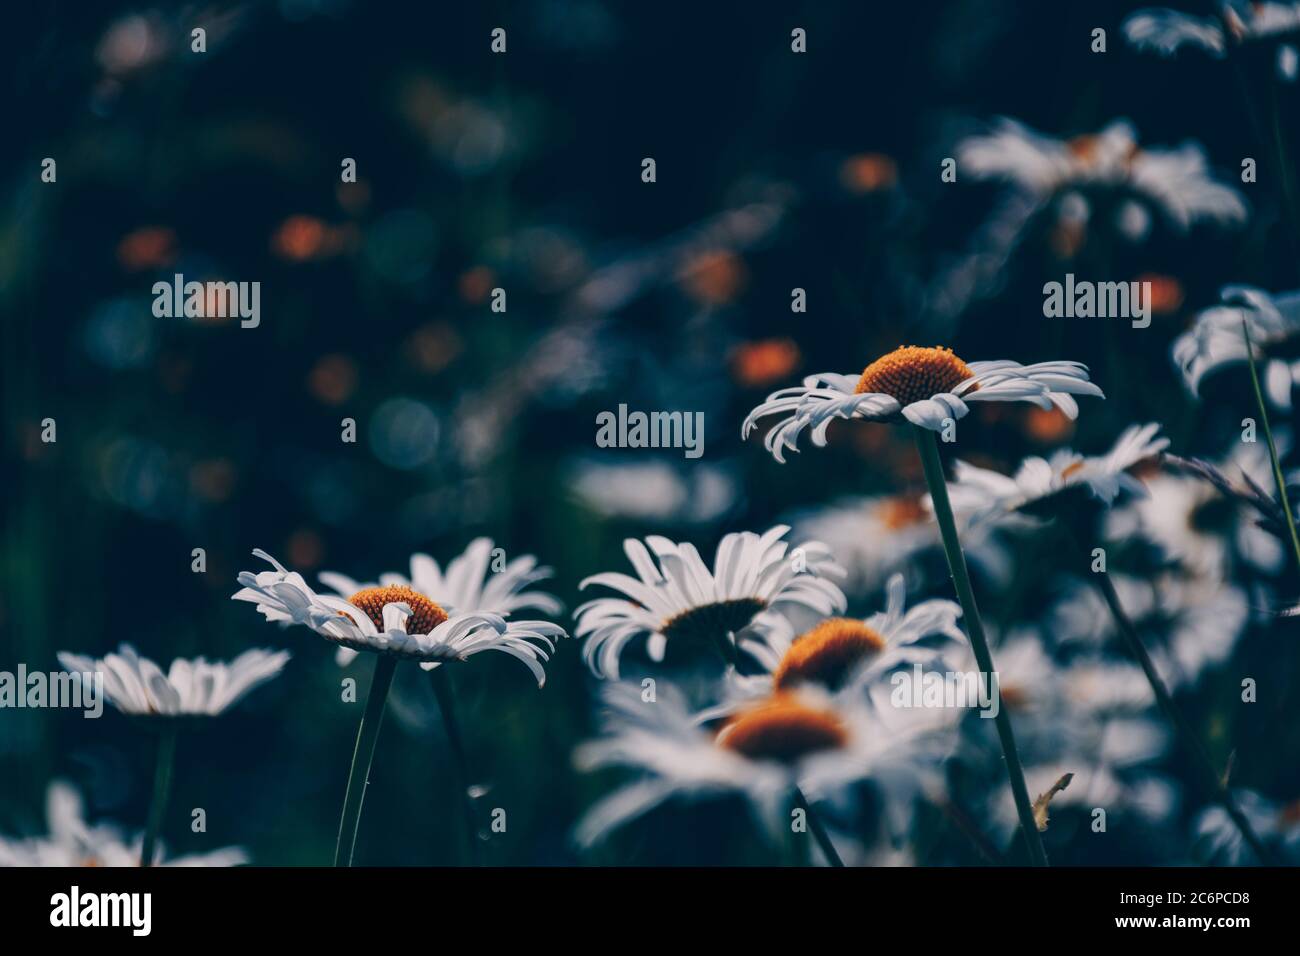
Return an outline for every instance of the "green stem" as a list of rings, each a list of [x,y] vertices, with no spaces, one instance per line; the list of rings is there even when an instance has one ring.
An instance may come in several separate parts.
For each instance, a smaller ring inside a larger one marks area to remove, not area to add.
[[[843,867],[844,864],[836,851],[828,833],[800,789],[797,785],[794,789],[794,803],[795,807],[804,811],[808,826],[829,865],[833,867]]]
[[[1155,695],[1158,705],[1173,728],[1178,739],[1197,767],[1208,792],[1223,807],[1261,862],[1272,865],[1276,863],[1234,800],[1199,739],[1184,721],[1131,620],[1124,609],[1111,579],[1105,570],[1093,572],[1094,580],[1108,607],[1116,625],[1132,654],[1138,661]]]
[[[1300,569],[1300,542],[1290,504],[1285,480],[1281,468],[1270,426],[1267,412],[1259,381],[1253,354],[1253,345],[1250,335],[1247,320],[1243,317],[1243,333],[1247,350],[1247,361],[1273,470],[1292,545],[1293,553],[1297,561],[1297,568]]]
[[[177,740],[177,729],[169,720],[160,732],[155,767],[154,786],[141,853],[141,867],[153,866],[156,846],[170,795]]]
[[[378,654],[361,722],[359,726],[342,812],[334,862],[335,867],[352,866],[362,807],[370,769],[374,756],[387,698],[394,676],[397,658],[387,654]]]
[[[914,435],[923,466],[950,571],[963,613],[963,621],[985,686],[993,686],[995,669],[981,620],[947,492],[946,482],[934,432],[914,425]],[[1032,865],[1047,866],[1048,861],[1035,820],[1007,708],[998,708],[995,720],[1023,837]]]
[[[476,818],[472,798],[468,790],[472,781],[467,753],[456,715],[454,693],[447,665],[443,664],[430,672],[431,682],[456,768],[456,782],[465,819],[465,829],[471,865],[479,865],[479,848]]]

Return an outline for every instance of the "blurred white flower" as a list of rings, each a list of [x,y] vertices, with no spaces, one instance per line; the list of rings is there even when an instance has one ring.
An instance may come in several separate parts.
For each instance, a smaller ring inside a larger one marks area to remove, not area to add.
[[[574,494],[583,504],[604,516],[627,519],[698,523],[715,521],[729,510],[735,502],[737,491],[735,479],[723,469],[705,464],[694,464],[686,468],[679,468],[662,461],[608,463],[584,459],[572,469],[569,484]]]
[[[1109,452],[1096,456],[1085,456],[1068,449],[1059,449],[1047,459],[1035,456],[1024,459],[1012,477],[959,460],[954,463],[954,481],[949,484],[949,495],[955,509],[970,515],[973,523],[1001,518],[1016,512],[1028,511],[1032,514],[1034,505],[1074,488],[1082,488],[1107,505],[1111,504],[1122,490],[1140,497],[1147,495],[1144,484],[1127,472],[1132,467],[1157,455],[1169,445],[1169,439],[1157,436],[1160,425],[1153,424],[1129,426],[1118,438]]]
[[[86,674],[102,673],[104,690],[109,701],[124,714],[164,717],[218,715],[234,705],[252,690],[278,675],[291,655],[286,651],[248,650],[228,663],[210,662],[203,658],[174,660],[166,674],[153,661],[139,656],[133,647],[123,643],[117,653],[110,653],[101,659],[65,652],[58,653],[59,663],[80,682]]]
[[[1015,120],[1001,118],[990,133],[969,137],[958,144],[957,159],[964,172],[974,178],[1006,181],[1046,202],[1076,189],[1101,187],[1131,191],[1165,216],[1178,229],[1183,231],[1202,219],[1224,225],[1242,224],[1248,215],[1241,194],[1211,177],[1203,149],[1190,142],[1174,150],[1141,149],[1131,123],[1116,120],[1098,133],[1061,140],[1035,132]],[[1121,213],[1121,224],[1126,215],[1131,221],[1132,213]]]
[[[617,766],[639,771],[642,775],[592,806],[575,829],[579,844],[591,844],[672,798],[699,800],[732,795],[742,796],[770,839],[777,840],[788,825],[790,809],[796,786],[813,802],[847,800],[850,785],[869,779],[881,795],[889,830],[898,834],[908,826],[914,801],[922,793],[951,744],[952,711],[937,709],[908,710],[829,696],[807,688],[797,693],[780,693],[739,711],[716,733],[699,725],[671,686],[660,691],[654,701],[644,701],[639,685],[611,684],[604,689],[609,710],[604,736],[580,746],[574,761],[583,772]]]
[[[1249,606],[1244,591],[1217,579],[1192,578],[1166,573],[1149,582],[1111,571],[1110,576],[1127,614],[1143,635],[1158,673],[1170,688],[1195,684],[1204,672],[1225,662],[1231,655],[1249,619]],[[1105,602],[1091,585],[1073,580],[1047,615],[1045,628],[1061,646],[1077,645],[1099,649],[1118,645],[1118,635]]]
[[[1269,350],[1295,340],[1300,334],[1300,291],[1273,295],[1259,289],[1245,286],[1226,286],[1221,293],[1221,304],[1199,312],[1192,329],[1176,338],[1172,348],[1172,356],[1192,393],[1196,395],[1205,376],[1227,365],[1245,362],[1248,356],[1243,326],[1248,326],[1263,389],[1271,401],[1280,408],[1291,409],[1291,387],[1300,380],[1300,359],[1272,357]]]
[[[1161,473],[1146,479],[1148,494],[1112,511],[1107,520],[1107,537],[1120,540],[1138,535],[1150,541],[1169,559],[1177,562],[1194,575],[1220,580],[1236,567],[1244,565],[1273,575],[1285,564],[1285,549],[1281,540],[1258,524],[1256,512],[1240,500],[1226,495],[1209,482],[1193,475]],[[1260,487],[1273,487],[1271,461],[1264,442],[1249,443],[1237,442],[1218,468],[1230,477],[1242,472]],[[1279,455],[1285,450],[1287,439],[1279,434]]]
[[[1123,23],[1124,35],[1133,46],[1167,56],[1172,55],[1185,46],[1198,48],[1217,56],[1222,56],[1226,50],[1226,41],[1222,21],[1216,18],[1203,18],[1168,9],[1143,9],[1131,14]]]
[[[903,419],[924,428],[939,432],[946,421],[960,419],[969,412],[968,401],[1028,401],[1048,410],[1054,405],[1074,419],[1078,411],[1073,393],[1104,397],[1099,387],[1089,381],[1086,367],[1076,362],[1045,362],[1026,366],[1007,360],[965,363],[946,348],[902,347],[870,363],[860,375],[823,373],[806,377],[802,385],[778,390],[750,412],[742,426],[743,441],[762,418],[781,414],[781,420],[767,432],[763,444],[778,462],[784,463],[785,450],[796,450],[800,433],[811,427],[813,445],[823,448],[830,423],[837,419],[895,421]]]
[[[1143,9],[1132,14],[1123,23],[1124,34],[1132,46],[1168,57],[1185,47],[1197,48],[1216,58],[1222,58],[1236,48],[1277,40],[1283,35],[1300,31],[1300,3],[1287,3],[1235,0],[1218,3],[1217,17],[1198,17],[1168,9]],[[1296,51],[1293,43],[1283,42],[1277,47],[1277,71],[1282,80],[1293,81],[1296,76]]]
[[[0,867],[136,867],[141,863],[142,838],[137,838],[128,842],[120,828],[110,824],[90,824],[85,819],[81,797],[72,786],[60,781],[50,783],[47,793],[47,836],[18,839],[0,838]],[[247,854],[239,847],[230,847],[203,854],[166,859],[163,847],[159,844],[153,864],[164,866],[202,866],[221,867],[242,865],[249,862]]]
[[[678,544],[659,536],[624,540],[624,550],[638,577],[612,572],[592,575],[579,586],[599,585],[623,593],[624,597],[601,597],[585,603],[576,610],[576,636],[584,639],[583,657],[597,676],[618,678],[620,653],[632,639],[647,638],[650,659],[661,662],[669,641],[707,644],[711,640],[737,645],[758,615],[788,607],[805,607],[825,616],[845,609],[846,596],[828,577],[843,577],[844,573],[823,542],[806,541],[787,553],[789,526],[777,525],[760,536],[754,532],[728,533],[719,544],[712,571],[705,565],[693,544]]]
[[[408,586],[398,585],[364,588],[346,599],[313,591],[298,572],[290,572],[267,553],[256,549],[253,553],[272,565],[274,570],[257,573],[241,572],[237,578],[243,586],[231,599],[252,602],[269,621],[305,625],[335,645],[417,661],[425,670],[488,650],[501,651],[523,662],[541,687],[545,680],[543,663],[554,649],[553,639],[566,635],[561,627],[544,621],[516,621],[509,626],[499,614],[475,611],[450,614],[431,599]]]
[[[1300,800],[1283,806],[1251,789],[1242,788],[1231,791],[1235,802],[1254,830],[1265,844],[1274,844],[1290,862],[1300,862]],[[1214,804],[1204,809],[1197,817],[1193,828],[1206,862],[1217,865],[1257,865],[1261,863],[1244,840],[1240,829],[1221,805]]]
[[[823,541],[848,572],[842,588],[849,594],[865,594],[877,590],[893,573],[902,573],[909,579],[916,576],[918,563],[929,553],[941,554],[942,540],[927,497],[918,493],[840,498],[827,505],[800,510],[789,517],[797,536]],[[968,563],[1000,587],[1008,581],[1013,570],[1010,553],[988,526],[972,526],[958,501],[952,501]]]

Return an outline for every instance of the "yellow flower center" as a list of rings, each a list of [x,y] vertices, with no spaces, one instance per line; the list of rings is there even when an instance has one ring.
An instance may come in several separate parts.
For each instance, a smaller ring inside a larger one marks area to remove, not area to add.
[[[787,694],[778,693],[770,698],[739,713],[720,732],[717,739],[719,745],[752,759],[770,760],[790,764],[817,752],[841,748],[848,742],[848,731],[836,714],[806,706]]]
[[[854,669],[864,661],[878,654],[885,646],[884,637],[861,621],[844,618],[831,618],[822,622],[795,641],[784,655],[773,677],[774,686],[779,690],[785,690],[804,682],[819,683],[832,690],[840,689]]]
[[[349,602],[363,612],[381,631],[384,627],[383,610],[386,605],[393,603],[406,603],[413,612],[406,622],[406,633],[411,634],[427,634],[448,619],[448,615],[438,604],[407,586],[367,587],[348,598]],[[342,616],[353,618],[344,612],[340,612]]]
[[[932,348],[905,346],[879,358],[866,367],[856,388],[856,393],[880,393],[892,396],[905,406],[931,397],[937,393],[948,392],[973,375],[968,366],[949,349],[941,347]]]

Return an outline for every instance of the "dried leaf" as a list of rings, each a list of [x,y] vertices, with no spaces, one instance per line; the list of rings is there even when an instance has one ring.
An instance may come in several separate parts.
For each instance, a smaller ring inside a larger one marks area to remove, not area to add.
[[[1039,831],[1046,831],[1049,819],[1048,810],[1050,802],[1055,795],[1067,788],[1073,777],[1074,773],[1066,773],[1057,780],[1047,792],[1038,796],[1035,800],[1032,807],[1034,819]]]

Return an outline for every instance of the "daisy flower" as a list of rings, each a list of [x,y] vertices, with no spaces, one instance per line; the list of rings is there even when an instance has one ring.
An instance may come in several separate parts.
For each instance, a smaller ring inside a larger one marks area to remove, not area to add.
[[[904,346],[870,363],[860,375],[824,373],[807,376],[801,386],[779,389],[749,413],[742,426],[742,439],[746,438],[762,418],[782,416],[763,442],[776,461],[784,463],[785,450],[797,450],[797,438],[810,427],[814,446],[825,447],[827,430],[834,419],[859,419],[879,421],[906,420],[919,427],[933,431],[942,430],[945,421],[963,418],[969,411],[968,403],[980,401],[1029,401],[1043,408],[1058,407],[1071,418],[1077,417],[1076,394],[1104,397],[1099,387],[1089,381],[1087,367],[1074,361],[1044,362],[1026,366],[1007,360],[966,363],[944,347],[931,348]]]
[[[1281,40],[1300,31],[1300,3],[1250,2],[1232,1],[1219,3],[1216,17],[1198,17],[1168,9],[1143,9],[1131,14],[1122,25],[1127,41],[1136,48],[1168,57],[1185,48],[1200,49],[1217,59],[1222,58],[1232,50]],[[1295,81],[1300,60],[1294,42],[1277,42],[1276,66],[1279,77],[1287,81]]]
[[[536,568],[533,557],[518,558],[484,586],[484,574],[492,548],[489,539],[479,539],[443,573],[435,562],[423,554],[413,557],[411,582],[389,575],[377,585],[362,586],[348,597],[316,593],[297,572],[290,572],[263,550],[252,552],[273,566],[271,571],[239,573],[241,588],[231,599],[252,602],[269,621],[308,626],[336,646],[378,655],[357,736],[334,860],[336,866],[352,865],[363,800],[387,699],[399,660],[413,661],[434,672],[435,690],[464,787],[469,788],[463,748],[455,722],[446,672],[439,665],[493,649],[509,655],[526,665],[541,687],[545,681],[544,663],[554,649],[553,640],[565,636],[563,628],[545,621],[506,621],[503,614],[524,607],[559,608],[553,596],[524,590],[550,570]],[[441,594],[466,606],[446,609],[412,584]],[[323,581],[345,589],[358,585],[339,574],[327,574]],[[504,613],[472,609],[489,601]]]
[[[623,548],[638,577],[612,572],[596,574],[580,582],[582,590],[595,584],[620,593],[620,597],[598,597],[577,608],[575,637],[584,638],[583,657],[597,676],[618,679],[620,655],[629,642],[645,637],[650,659],[662,662],[669,642],[721,644],[728,660],[733,660],[738,639],[761,613],[803,607],[825,616],[846,608],[845,594],[827,577],[842,577],[844,573],[823,543],[809,540],[788,553],[787,526],[777,525],[762,535],[751,532],[730,533],[719,543],[711,572],[693,545],[651,535],[644,542],[626,538]]]
[[[249,650],[228,664],[212,663],[203,658],[174,660],[166,675],[153,661],[140,657],[130,645],[122,644],[117,652],[99,660],[66,652],[58,653],[59,663],[73,674],[73,679],[81,683],[87,674],[103,674],[105,696],[123,713],[134,716],[171,718],[216,716],[231,707],[255,688],[277,676],[290,656],[286,651]],[[139,858],[142,866],[152,865],[155,859],[157,839],[170,793],[179,725],[174,719],[155,723],[159,733],[153,795],[148,823],[142,841]]]
[[[444,571],[431,556],[419,552],[411,557],[409,578],[395,573],[382,574],[378,582],[362,583],[339,573],[327,571],[318,574],[319,580],[343,600],[367,590],[396,587],[412,590],[431,599],[450,616],[477,613],[508,619],[516,611],[533,610],[546,615],[556,615],[563,609],[560,601],[549,593],[529,589],[531,585],[551,577],[553,573],[549,567],[539,566],[535,556],[525,555],[513,559],[498,570],[490,570],[494,547],[493,539],[481,537],[471,542],[462,554],[453,559]],[[526,641],[563,636],[563,629],[537,621],[507,621],[504,636]],[[353,648],[340,646],[336,656],[341,665],[349,664],[358,652]]]
[[[1040,134],[1011,119],[1002,118],[990,133],[967,138],[957,148],[959,166],[973,178],[1006,181],[1045,203],[1060,197],[1063,216],[1087,219],[1087,201],[1081,193],[1100,188],[1120,191],[1143,201],[1144,205],[1121,203],[1117,225],[1133,240],[1146,234],[1147,206],[1163,213],[1180,232],[1202,219],[1229,226],[1245,222],[1247,209],[1238,191],[1211,178],[1203,149],[1189,142],[1175,150],[1141,149],[1133,125],[1117,119],[1098,133],[1061,140]]]
[[[252,603],[268,620],[307,626],[333,644],[356,651],[367,651],[420,663],[427,671],[447,661],[462,661],[483,651],[500,651],[522,661],[542,687],[546,678],[542,663],[554,649],[552,639],[564,636],[563,628],[545,621],[506,622],[500,613],[470,609],[452,612],[409,584],[393,583],[362,587],[345,600],[342,596],[316,593],[297,572],[291,572],[260,548],[252,553],[272,565],[273,571],[239,573],[238,580],[243,587],[231,598]],[[517,594],[529,575],[521,572],[483,588],[481,570],[475,575],[476,562],[458,565],[456,578],[441,575],[435,563],[418,555],[412,562],[412,579],[427,587],[445,586],[453,598],[496,598],[504,607],[537,606],[526,603],[551,598]],[[347,582],[339,575],[329,575],[335,585]]]
[[[893,575],[886,587],[886,609],[865,619],[829,617],[799,635],[785,619],[776,617],[752,629],[752,633],[740,645],[757,663],[762,672],[746,676],[728,672],[728,701],[701,714],[699,719],[708,720],[734,712],[740,706],[776,692],[791,691],[810,684],[832,694],[849,689],[854,692],[900,668],[913,666],[949,668],[944,658],[968,657],[964,633],[956,626],[962,610],[955,602],[940,599],[928,600],[906,610],[906,588],[903,575]]]
[[[1056,499],[1072,489],[1082,489],[1109,507],[1122,490],[1139,497],[1147,495],[1144,484],[1128,472],[1133,467],[1156,456],[1169,445],[1168,438],[1158,436],[1160,425],[1152,424],[1128,427],[1118,438],[1109,452],[1096,456],[1084,456],[1068,449],[1060,449],[1046,459],[1036,456],[1025,458],[1012,477],[959,460],[954,463],[954,481],[948,488],[954,507],[971,515],[974,522],[1023,512],[1036,513],[1035,506],[1048,499]]]
[[[1197,395],[1203,378],[1227,365],[1246,362],[1248,355],[1242,324],[1248,326],[1264,392],[1277,407],[1290,410],[1292,385],[1300,381],[1300,359],[1284,357],[1300,335],[1300,291],[1273,295],[1256,288],[1244,286],[1227,286],[1221,292],[1221,303],[1199,313],[1191,329],[1177,338],[1172,347],[1172,356],[1192,394]]]
[[[60,781],[50,783],[46,796],[47,836],[20,839],[0,838],[0,867],[127,867],[140,865],[143,841],[139,838],[129,841],[118,826],[105,823],[91,824],[85,820],[82,798],[70,784]],[[172,867],[204,866],[217,867],[238,866],[250,862],[247,853],[238,847],[230,847],[203,854],[167,859],[160,844],[151,864]]]
[[[1238,498],[1225,495],[1216,485],[1195,475],[1162,473],[1145,479],[1149,494],[1110,512],[1106,534],[1118,540],[1139,536],[1151,542],[1165,557],[1181,565],[1194,575],[1212,579],[1223,579],[1235,565],[1244,565],[1269,574],[1276,574],[1287,560],[1283,541],[1259,524],[1256,510]],[[1272,483],[1271,463],[1264,443],[1237,443],[1218,469],[1221,473],[1245,475],[1258,488]]]
[[[951,727],[951,713],[874,707],[806,689],[778,694],[741,709],[716,731],[702,727],[671,687],[650,702],[644,701],[639,686],[608,684],[603,692],[609,711],[602,738],[584,744],[575,752],[575,764],[585,772],[616,766],[638,771],[641,777],[594,804],[579,823],[574,836],[586,847],[671,799],[701,800],[740,795],[772,841],[780,839],[797,792],[814,801],[835,801],[854,783],[870,781],[882,796],[886,812],[897,825],[910,818],[910,808],[937,767],[948,745],[935,730]]]
[[[133,647],[123,643],[117,653],[110,653],[101,659],[65,652],[57,654],[61,665],[79,681],[87,674],[102,673],[106,697],[122,713],[135,716],[173,717],[188,716],[216,716],[233,706],[250,692],[278,675],[290,657],[288,651],[248,650],[229,663],[210,662],[203,658],[174,660],[166,674],[151,660],[139,656]]]

